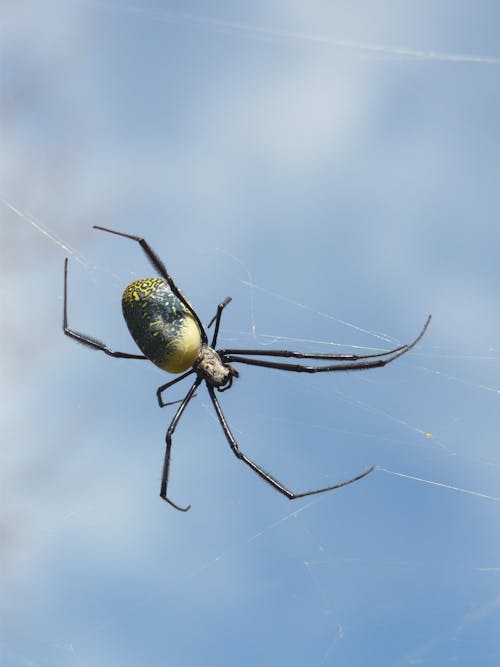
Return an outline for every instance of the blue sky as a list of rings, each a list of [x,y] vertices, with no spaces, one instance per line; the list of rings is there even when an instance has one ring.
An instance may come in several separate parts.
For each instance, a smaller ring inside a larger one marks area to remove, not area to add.
[[[0,661],[2,665],[109,667],[286,664],[290,667],[446,665],[489,667],[500,662],[498,375],[499,101],[498,4],[491,2],[260,2],[244,3],[45,1],[1,4],[2,69],[0,218],[2,227],[2,444],[0,448]],[[369,353],[413,340],[431,311],[434,321],[416,349],[384,370],[305,377],[248,367],[220,401],[243,451],[297,492],[342,481],[371,465],[378,467],[369,478],[340,491],[291,503],[270,488],[232,456],[204,391],[191,403],[175,434],[170,493],[179,504],[193,504],[189,514],[178,513],[158,498],[165,433],[173,408],[158,409],[154,390],[169,378],[148,363],[112,359],[74,344],[61,333],[63,260],[69,255],[70,324],[118,349],[135,351],[119,309],[122,289],[134,278],[151,274],[150,266],[134,243],[92,230],[94,224],[146,237],[206,323],[226,294],[234,297],[223,318],[220,345]]]

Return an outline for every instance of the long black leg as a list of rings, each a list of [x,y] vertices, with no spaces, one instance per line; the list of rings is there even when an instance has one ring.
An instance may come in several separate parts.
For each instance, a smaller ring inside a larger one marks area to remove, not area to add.
[[[306,359],[321,360],[354,361],[358,360],[388,356],[408,347],[406,344],[393,349],[383,352],[372,354],[361,355],[355,354],[341,354],[317,353],[311,353],[288,350],[278,350],[272,349],[266,350],[265,348],[255,349],[221,349],[217,350],[218,354],[223,356],[230,355],[239,355],[262,356]]]
[[[223,413],[220,405],[211,386],[207,384],[208,391],[216,412],[219,421],[231,448],[236,457],[241,460],[246,464],[257,474],[274,488],[288,498],[292,500],[309,496],[337,489],[350,484],[361,479],[373,471],[374,465],[362,473],[347,481],[334,485],[302,493],[293,493],[289,489],[267,472],[261,468],[241,451],[231,431]]]
[[[167,490],[171,453],[172,437],[178,422],[188,404],[193,397],[197,388],[201,382],[201,378],[197,378],[186,395],[171,421],[166,434],[166,449],[163,468],[160,495],[162,498],[176,509],[184,512],[189,510],[191,506],[181,507],[167,497]]]
[[[67,307],[67,274],[68,260],[66,257],[64,265],[64,288],[63,311],[63,328],[64,334],[72,338],[78,342],[91,348],[102,351],[108,355],[117,358],[138,359],[142,360],[148,358],[143,355],[131,354],[112,350],[101,341],[95,338],[70,329],[68,326]]]
[[[244,358],[223,350],[218,351],[224,362],[242,363],[256,366],[288,371],[309,373],[343,371],[361,370],[382,367],[390,363],[405,354],[415,346],[423,336],[429,324],[431,316],[429,316],[422,330],[414,341],[395,349],[381,354],[358,356],[354,355],[350,356],[311,355],[298,352],[278,351],[276,355],[272,355],[272,351],[260,352],[261,356],[286,356],[321,360],[332,359],[350,359],[345,363],[340,363],[323,366],[310,366],[298,364]],[[250,355],[258,352],[250,351]],[[366,359],[373,359],[370,361],[363,361]]]
[[[211,347],[214,348],[216,344],[218,336],[220,324],[221,317],[223,309],[232,301],[232,297],[228,296],[218,306],[216,314],[210,321],[207,328],[210,328],[215,321],[215,327],[213,337],[211,343]]]
[[[99,226],[96,225],[92,226],[96,229],[137,241],[154,267],[167,282],[170,288],[174,294],[192,314],[199,327],[202,342],[206,344],[208,340],[205,330],[196,312],[183,295],[169,274],[164,264],[145,240],[144,238],[138,236],[120,232]]]
[[[177,403],[182,402],[178,400],[164,403],[161,396],[162,392],[190,375],[195,372],[194,369],[190,369],[190,370],[181,375],[182,376],[177,377],[173,380],[168,382],[161,386],[157,390],[157,396],[160,407],[165,407]]]

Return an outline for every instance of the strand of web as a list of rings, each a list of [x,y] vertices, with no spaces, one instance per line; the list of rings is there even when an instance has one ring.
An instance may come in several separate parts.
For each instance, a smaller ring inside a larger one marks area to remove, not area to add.
[[[474,54],[450,53],[383,45],[336,38],[324,35],[319,35],[273,28],[241,22],[228,20],[205,16],[162,10],[155,10],[145,9],[137,5],[126,5],[100,0],[57,0],[60,2],[107,11],[113,11],[172,24],[178,24],[205,28],[257,37],[264,37],[282,41],[303,42],[357,52],[379,58],[384,57],[392,59],[409,60],[436,61],[455,63],[470,63],[496,65],[500,65],[500,58],[492,56],[486,56]]]
[[[240,280],[241,283],[249,288],[250,334],[246,331],[231,332],[238,335],[248,335],[260,345],[264,347],[277,343],[306,343],[316,345],[323,345],[338,348],[347,348],[357,350],[384,351],[386,348],[371,347],[305,338],[289,337],[273,334],[258,333],[256,324],[255,311],[255,291],[259,291],[274,298],[316,315],[333,321],[338,324],[373,337],[388,345],[398,345],[400,341],[382,333],[369,330],[353,323],[336,317],[330,314],[294,300],[276,292],[262,287],[256,284],[248,267],[242,259],[223,249],[217,248],[218,252],[228,257],[240,265],[247,276],[247,280]]]
[[[247,275],[247,279],[239,281],[248,287],[250,292],[250,317],[251,321],[250,334],[246,331],[233,331],[232,333],[238,336],[249,336],[264,348],[278,343],[287,344],[301,344],[320,345],[337,348],[378,352],[385,351],[384,347],[348,344],[309,338],[293,337],[257,332],[255,316],[255,290],[323,318],[331,320],[338,324],[378,339],[390,346],[398,345],[402,342],[388,335],[367,329],[292,299],[286,296],[258,285],[254,282],[250,271],[243,261],[238,257],[217,247],[218,251],[231,258],[241,266]],[[480,383],[475,383],[439,370],[419,365],[419,370],[441,377],[449,381],[460,383],[476,389],[493,393],[500,394],[500,389]],[[459,360],[482,361],[499,361],[498,355],[486,355],[456,354],[452,355],[436,352],[437,348],[433,347],[432,358],[446,359],[451,358]],[[420,356],[431,356],[419,350],[412,350],[410,354]],[[224,333],[230,333],[225,328]],[[227,334],[224,338],[228,340]]]
[[[0,194],[0,201],[12,212],[20,219],[24,221],[30,225],[40,233],[61,248],[64,252],[72,257],[76,261],[86,268],[92,270],[97,269],[83,255],[78,252],[67,242],[62,239],[33,215],[27,212],[22,210]]]
[[[18,220],[26,222],[28,224],[42,235],[61,249],[75,261],[92,273],[99,272],[105,274],[110,277],[115,281],[121,283],[123,282],[120,276],[112,271],[108,268],[103,268],[92,263],[82,254],[72,247],[67,241],[63,239],[38,218],[29,212],[25,211],[1,194],[0,195],[0,202],[8,209],[17,216]]]

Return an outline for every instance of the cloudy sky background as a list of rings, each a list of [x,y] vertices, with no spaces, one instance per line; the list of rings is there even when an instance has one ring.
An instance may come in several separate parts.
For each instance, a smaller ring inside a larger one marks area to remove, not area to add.
[[[109,667],[286,664],[290,667],[345,665],[497,665],[500,659],[499,404],[499,98],[498,4],[493,2],[192,2],[6,1],[0,7],[1,113],[2,439],[0,450],[0,661],[2,665]],[[226,294],[234,297],[224,316],[220,345],[351,352],[383,350],[414,338],[431,311],[434,321],[418,348],[385,370],[306,377],[247,367],[220,401],[242,449],[297,492],[339,482],[374,464],[372,476],[346,489],[290,504],[232,456],[204,391],[191,403],[175,435],[170,491],[173,500],[193,507],[186,515],[175,511],[158,498],[166,428],[173,408],[158,409],[154,390],[169,378],[146,362],[115,360],[72,343],[61,332],[63,259],[69,255],[69,324],[122,350],[135,351],[119,309],[122,289],[133,279],[152,272],[136,244],[92,230],[95,223],[146,237],[206,323]]]

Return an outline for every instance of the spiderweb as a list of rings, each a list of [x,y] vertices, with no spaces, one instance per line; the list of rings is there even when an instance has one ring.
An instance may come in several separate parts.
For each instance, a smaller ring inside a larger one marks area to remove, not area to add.
[[[1,110],[4,133],[1,165],[3,350],[0,547],[0,661],[2,665],[220,665],[499,665],[498,408],[497,170],[498,157],[496,7],[471,14],[465,2],[451,9],[435,3],[412,8],[387,4],[307,8],[255,3],[237,8],[122,3],[45,0],[41,3],[6,3],[0,11],[6,68]],[[112,360],[67,341],[61,334],[62,261],[69,256],[70,324],[124,351],[134,351],[120,315],[119,298],[126,282],[151,270],[136,244],[90,231],[93,223],[144,235],[206,323],[227,293],[234,297],[222,320],[220,345],[362,353],[379,352],[412,340],[431,311],[432,325],[417,347],[389,367],[368,372],[306,376],[247,368],[220,401],[242,450],[297,492],[341,481],[374,464],[371,476],[338,492],[291,503],[277,495],[231,455],[204,390],[190,405],[176,433],[170,484],[173,499],[194,506],[186,516],[169,509],[158,498],[165,429],[173,412],[156,407],[154,391],[166,379],[152,364]]]

